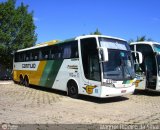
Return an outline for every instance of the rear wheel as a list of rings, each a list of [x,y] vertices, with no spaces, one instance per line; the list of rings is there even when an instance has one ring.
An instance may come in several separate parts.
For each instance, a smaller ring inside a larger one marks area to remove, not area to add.
[[[68,91],[68,96],[72,98],[78,98],[79,94],[78,96],[78,88],[77,84],[73,81],[69,81],[67,85]]]
[[[23,85],[24,80],[23,79],[22,75],[20,75],[20,79],[19,84],[22,85]]]
[[[27,76],[26,76],[24,80],[24,86],[29,87],[29,80]]]

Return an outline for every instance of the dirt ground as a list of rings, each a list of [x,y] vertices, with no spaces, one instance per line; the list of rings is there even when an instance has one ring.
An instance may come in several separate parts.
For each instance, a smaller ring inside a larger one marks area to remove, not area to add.
[[[19,124],[88,124],[92,123],[109,124],[138,124],[136,123],[145,124],[160,124],[160,93],[152,92],[147,92],[140,90],[136,91],[134,95],[129,95],[121,97],[109,98],[103,99],[93,98],[95,97],[82,96],[78,99],[73,99],[66,96],[64,92],[57,91],[49,89],[40,88],[36,86],[29,87],[27,88],[23,86],[18,85],[11,82],[6,83],[0,82],[0,124],[6,123]]]

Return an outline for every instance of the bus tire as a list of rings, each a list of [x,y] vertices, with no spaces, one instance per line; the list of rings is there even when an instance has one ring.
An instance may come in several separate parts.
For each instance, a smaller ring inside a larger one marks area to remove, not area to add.
[[[29,87],[29,81],[28,76],[25,76],[24,81],[24,85],[25,87]]]
[[[23,77],[21,74],[20,76],[19,80],[20,78],[19,84],[22,85],[23,85],[24,82]]]
[[[68,95],[69,97],[74,98],[78,98],[79,94],[78,93],[78,87],[75,81],[71,80],[67,83]]]

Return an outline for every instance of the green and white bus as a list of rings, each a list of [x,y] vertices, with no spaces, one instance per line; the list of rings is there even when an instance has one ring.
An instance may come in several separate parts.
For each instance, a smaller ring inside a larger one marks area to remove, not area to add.
[[[14,53],[13,74],[13,80],[28,87],[29,84],[51,88],[59,90],[66,91],[69,96],[75,98],[80,94],[103,98],[109,97],[120,96],[126,94],[132,94],[135,89],[135,76],[133,60],[131,54],[130,48],[128,44],[125,40],[118,38],[108,36],[98,35],[88,35],[84,36],[81,36],[71,39],[63,41],[52,41],[32,47],[20,50]]]
[[[137,74],[137,83],[136,87],[140,89],[156,91],[160,91],[160,43],[155,42],[151,42],[145,41],[143,42],[134,42],[130,44],[131,50],[135,52],[141,52],[143,57],[143,62],[140,64],[136,64],[135,66],[135,70]],[[135,59],[136,60],[137,60],[136,56]]]

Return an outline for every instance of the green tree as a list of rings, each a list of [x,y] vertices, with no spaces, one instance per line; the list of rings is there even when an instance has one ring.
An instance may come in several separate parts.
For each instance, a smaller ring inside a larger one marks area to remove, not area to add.
[[[131,39],[127,42],[129,43],[134,42],[147,41],[152,41],[152,39],[151,38],[147,38],[144,34],[144,36],[137,36],[136,40]]]
[[[103,34],[99,31],[98,27],[95,32],[91,33],[91,35],[101,35]]]
[[[19,49],[20,49],[32,46],[34,45],[37,39],[37,36],[35,32],[36,27],[34,24],[33,16],[33,12],[29,13],[28,10],[28,5],[24,5],[22,2],[21,5],[17,7],[15,6],[16,2],[16,0],[9,0],[6,2],[1,2],[0,5],[0,64],[2,64],[10,68],[12,67],[12,57],[13,52]]]

